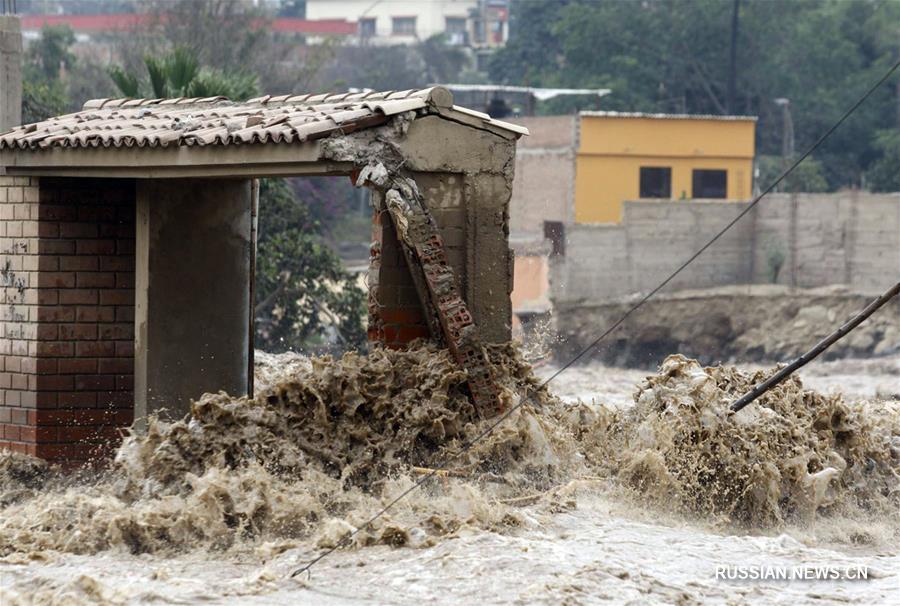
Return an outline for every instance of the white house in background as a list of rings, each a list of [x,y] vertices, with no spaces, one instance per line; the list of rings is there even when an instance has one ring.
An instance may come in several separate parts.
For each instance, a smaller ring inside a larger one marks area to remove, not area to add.
[[[505,43],[508,32],[508,0],[306,0],[306,19],[314,21],[338,19],[356,23],[360,43],[383,44],[410,44],[443,33],[452,44],[480,48],[500,46]]]

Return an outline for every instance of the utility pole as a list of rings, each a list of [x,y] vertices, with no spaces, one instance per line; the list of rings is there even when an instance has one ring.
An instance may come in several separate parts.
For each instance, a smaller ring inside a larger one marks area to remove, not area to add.
[[[733,6],[731,26],[730,55],[730,61],[728,79],[726,106],[728,113],[732,114],[736,113],[736,100],[737,62],[737,58],[739,31],[739,22],[740,0],[733,0]]]
[[[12,13],[15,9],[15,2],[11,0],[4,0],[2,8],[5,14],[0,15],[0,132],[5,132],[21,124],[22,88],[22,40],[19,17]]]
[[[782,154],[784,162],[787,164],[794,155],[795,143],[794,131],[790,105],[790,99],[786,98],[775,98],[774,103],[782,108],[783,127],[782,146]]]

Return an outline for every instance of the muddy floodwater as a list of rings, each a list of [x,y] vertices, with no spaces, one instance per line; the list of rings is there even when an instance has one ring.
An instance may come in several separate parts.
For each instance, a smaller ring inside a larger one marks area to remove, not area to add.
[[[66,479],[19,459],[0,462],[0,604],[458,604],[462,603],[579,604],[896,604],[900,590],[900,356],[813,363],[740,418],[723,413],[729,401],[759,377],[766,366],[708,369],[677,355],[666,360],[657,373],[586,365],[564,372],[545,393],[512,415],[485,445],[463,454],[460,446],[484,426],[461,391],[464,380],[448,358],[432,349],[416,352],[313,362],[301,357],[263,357],[257,378],[262,394],[253,401],[207,396],[183,422],[151,425],[150,435],[125,441],[113,470],[101,477]],[[335,543],[419,477],[421,471],[455,455],[452,473],[430,481],[374,526],[297,578],[289,573]],[[491,354],[511,404],[555,371],[549,364],[532,371],[511,351]],[[780,571],[844,575],[839,580],[721,578],[738,569],[772,575]]]

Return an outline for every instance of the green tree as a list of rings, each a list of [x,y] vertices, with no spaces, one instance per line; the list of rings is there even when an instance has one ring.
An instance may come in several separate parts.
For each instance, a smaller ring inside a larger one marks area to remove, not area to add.
[[[45,26],[41,29],[41,37],[30,46],[24,58],[23,73],[22,120],[26,124],[43,120],[66,112],[69,102],[66,86],[60,75],[72,69],[75,64],[75,58],[70,49],[75,40],[74,34],[68,26]]]
[[[329,331],[343,348],[358,348],[366,341],[362,320],[365,297],[352,276],[343,269],[340,260],[322,240],[320,234],[322,229],[306,205],[295,196],[284,180],[269,179],[261,182],[256,308],[257,328],[257,345],[269,351],[280,351],[320,346]]]
[[[512,3],[509,43],[490,60],[491,79],[499,83],[612,89],[612,94],[602,99],[602,108],[612,110],[725,114],[728,110],[729,60],[733,3],[716,0],[643,0],[637,3],[614,0],[533,0]],[[759,116],[756,147],[761,155],[779,155],[782,137],[782,114],[774,99],[790,98],[797,150],[808,148],[897,58],[900,3],[896,0],[861,0],[847,3],[833,0],[796,0],[774,3],[768,0],[742,0],[740,4],[740,28],[737,40],[737,69],[733,112]],[[884,153],[876,145],[875,131],[896,124],[900,89],[884,85],[816,153],[821,170],[808,169],[810,178],[820,171],[829,189],[862,184],[863,176]],[[538,111],[553,112],[593,109],[594,99],[574,97],[547,102]]]
[[[774,191],[795,193],[804,192],[823,192],[828,190],[828,185],[821,162],[810,156],[788,175]],[[758,157],[759,176],[756,183],[760,189],[766,188],[771,184],[786,170],[787,166],[784,159],[779,156],[763,155]]]
[[[243,100],[257,94],[258,90],[255,76],[242,72],[233,72],[227,73],[220,70],[201,66],[195,53],[187,47],[179,47],[162,56],[146,55],[144,61],[147,74],[146,80],[119,66],[113,66],[108,73],[123,95],[130,97],[146,97],[145,90],[154,98],[225,96],[232,100]]]
[[[873,191],[882,192],[900,192],[900,128],[895,129],[883,130],[876,135],[875,145],[882,155],[872,164],[872,168],[867,174],[870,187]]]

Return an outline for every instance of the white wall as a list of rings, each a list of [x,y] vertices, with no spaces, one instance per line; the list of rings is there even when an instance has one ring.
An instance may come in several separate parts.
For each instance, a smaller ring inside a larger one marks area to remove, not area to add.
[[[310,20],[339,19],[356,22],[364,18],[376,18],[376,37],[371,42],[393,44],[406,44],[444,32],[447,17],[455,17],[468,18],[469,11],[477,6],[477,0],[307,0],[306,18]],[[416,17],[416,37],[392,36],[392,17]]]

